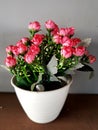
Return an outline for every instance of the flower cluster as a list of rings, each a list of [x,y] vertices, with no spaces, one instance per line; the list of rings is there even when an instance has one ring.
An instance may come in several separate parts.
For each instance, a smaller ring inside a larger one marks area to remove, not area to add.
[[[42,83],[45,81],[50,81],[51,75],[53,75],[56,77],[59,75],[65,75],[68,70],[80,69],[81,70],[85,68],[89,68],[85,70],[88,70],[93,71],[93,69],[87,65],[96,61],[96,57],[90,54],[87,49],[91,41],[91,39],[90,38],[82,40],[80,38],[74,37],[73,38],[75,31],[74,27],[60,28],[58,26],[54,21],[50,20],[49,20],[45,22],[45,27],[47,31],[46,34],[43,34],[39,33],[41,30],[41,26],[39,22],[38,21],[30,22],[28,26],[29,31],[30,33],[30,37],[25,37],[20,40],[15,44],[17,45],[9,45],[6,49],[7,56],[5,60],[6,65],[9,69],[17,78],[17,82],[21,82],[19,84],[27,86],[27,85],[32,86],[33,83],[38,83],[39,81]],[[49,68],[49,64],[54,60],[55,66],[51,66],[51,64]],[[53,71],[54,67],[56,67],[56,69],[55,74]]]

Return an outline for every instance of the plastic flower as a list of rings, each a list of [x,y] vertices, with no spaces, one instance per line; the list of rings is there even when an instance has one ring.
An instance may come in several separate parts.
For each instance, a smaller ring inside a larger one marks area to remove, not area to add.
[[[33,43],[30,47],[31,52],[35,54],[36,55],[40,52],[40,48],[36,45],[34,44]]]
[[[21,43],[18,45],[17,44],[19,54],[22,54],[26,52],[27,50],[27,46],[25,44]]]
[[[27,45],[30,39],[27,37],[23,37],[21,40],[22,43],[26,45],[26,43]]]
[[[61,55],[66,58],[68,58],[72,56],[72,47],[70,46],[63,46],[61,50]]]
[[[5,63],[7,67],[11,68],[15,66],[16,64],[16,59],[14,57],[10,56],[9,56],[5,59]]]
[[[44,35],[42,34],[35,34],[33,38],[30,40],[36,45],[40,45],[42,42],[44,38]]]
[[[14,45],[10,45],[6,47],[6,51],[7,53],[11,53],[12,51],[12,46]]]
[[[73,54],[76,56],[83,56],[85,53],[85,47],[81,46],[77,47],[73,49]]]
[[[92,55],[90,55],[88,56],[89,60],[89,61],[91,64],[95,62],[96,61],[96,57]]]
[[[30,22],[28,26],[29,29],[35,31],[39,31],[40,29],[40,23],[37,21],[33,21],[35,22]]]
[[[10,45],[6,47],[6,52],[7,56],[5,60],[5,64],[12,74],[16,76],[16,80],[19,86],[21,86],[21,85],[30,90],[34,90],[35,86],[38,84],[45,84],[46,82],[50,83],[52,78],[52,81],[54,76],[57,82],[58,80],[59,82],[58,76],[65,76],[69,73],[67,73],[68,70],[73,71],[77,70],[84,71],[88,71],[93,72],[94,70],[88,65],[93,63],[96,61],[96,57],[91,54],[88,50],[88,46],[90,45],[91,41],[90,37],[83,40],[82,40],[78,37],[73,37],[75,33],[75,31],[74,27],[60,28],[59,27],[54,21],[50,20],[49,20],[45,22],[45,27],[47,31],[46,34],[41,33],[38,32],[41,31],[41,26],[39,22],[38,21],[30,22],[28,26],[30,34],[30,37],[24,37],[19,40],[15,45]]]
[[[24,60],[29,64],[30,64],[34,61],[35,57],[35,53],[34,53],[31,51],[29,51],[29,53],[28,51],[24,57]]]
[[[45,27],[49,30],[53,30],[56,26],[55,22],[51,21],[53,20],[49,20],[45,22]]]
[[[53,36],[53,42],[57,43],[55,44],[60,44],[62,41],[62,37],[59,35],[57,34]]]
[[[68,27],[70,28],[65,28],[65,35],[68,36],[73,36],[75,32],[75,31],[74,27]]]
[[[17,56],[19,55],[19,53],[18,46],[14,45],[16,46],[12,46],[12,53]]]

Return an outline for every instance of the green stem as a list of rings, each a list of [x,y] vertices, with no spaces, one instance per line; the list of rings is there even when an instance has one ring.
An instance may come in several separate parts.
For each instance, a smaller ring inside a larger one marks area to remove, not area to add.
[[[29,30],[30,34],[30,39],[32,39],[35,33],[35,31],[31,30]]]
[[[33,74],[35,80],[36,82],[38,78],[33,70],[34,70],[33,66],[31,65],[29,65],[29,67]]]
[[[29,83],[32,83],[28,77],[26,73],[26,70],[24,65],[23,69],[23,73],[25,77]]]

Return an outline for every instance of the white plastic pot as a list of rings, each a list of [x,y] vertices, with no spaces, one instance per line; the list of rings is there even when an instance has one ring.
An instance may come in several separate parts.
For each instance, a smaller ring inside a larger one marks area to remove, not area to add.
[[[56,119],[60,113],[62,109],[68,94],[70,86],[72,82],[72,78],[69,80],[67,85],[59,89],[54,90],[50,91],[38,92],[28,91],[20,88],[15,85],[15,77],[12,77],[11,82],[12,86],[14,87],[15,91],[20,103],[28,117],[33,121],[37,123],[48,123]]]

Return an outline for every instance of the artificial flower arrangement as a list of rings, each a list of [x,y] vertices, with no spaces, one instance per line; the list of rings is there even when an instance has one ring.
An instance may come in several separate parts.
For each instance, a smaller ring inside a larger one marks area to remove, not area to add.
[[[53,21],[49,20],[45,22],[46,33],[45,34],[41,33],[41,26],[39,22],[38,21],[30,22],[28,26],[28,27],[30,33],[30,37],[25,37],[20,40],[15,44],[17,45],[9,45],[6,49],[7,56],[5,60],[5,63],[8,69],[12,74],[16,76],[16,80],[17,86],[18,86],[24,89],[34,91],[46,91],[56,89],[54,86],[50,88],[49,89],[50,84],[54,84],[55,81],[55,86],[59,86],[56,84],[59,84],[61,88],[64,81],[58,77],[62,76],[65,77],[69,75],[72,72],[76,70],[85,71],[89,71],[93,72],[93,70],[89,65],[96,61],[96,57],[90,54],[87,49],[91,41],[91,39],[89,38],[82,40],[80,38],[74,37],[75,31],[74,27],[59,28],[57,24]],[[47,84],[49,84],[48,88]]]

